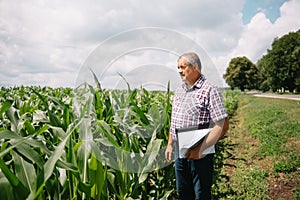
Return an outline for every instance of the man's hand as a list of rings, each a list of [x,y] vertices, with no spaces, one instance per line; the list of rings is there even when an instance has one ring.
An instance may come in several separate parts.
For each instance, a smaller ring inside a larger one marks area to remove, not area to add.
[[[172,143],[168,143],[165,153],[165,159],[168,161],[166,162],[171,162],[172,160],[173,147]]]
[[[200,152],[201,144],[203,143],[200,143],[200,144],[195,147],[196,148],[189,149],[187,153],[185,154],[185,158],[191,160],[197,160],[201,158],[202,156],[202,152]]]
[[[196,148],[191,149],[186,153],[185,158],[192,160],[194,160],[202,158],[202,154],[206,148],[216,144],[216,143],[220,138],[224,136],[224,134],[228,131],[229,127],[229,123],[228,118],[225,118],[216,122],[214,127],[212,130],[204,140],[202,143],[195,147]]]

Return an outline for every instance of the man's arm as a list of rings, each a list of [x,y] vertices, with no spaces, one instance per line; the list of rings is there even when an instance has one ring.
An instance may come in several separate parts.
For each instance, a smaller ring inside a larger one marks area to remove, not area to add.
[[[173,141],[172,136],[170,133],[169,135],[167,147],[165,153],[165,159],[169,162],[171,162],[173,158],[172,159],[173,147]]]
[[[229,121],[228,117],[226,117],[224,122],[221,134],[219,138],[219,140],[222,139],[227,132],[229,128]]]
[[[202,153],[203,153],[205,149],[211,146],[216,144],[219,139],[223,137],[226,132],[228,131],[229,127],[229,121],[227,117],[223,119],[216,122],[215,121],[215,125],[211,131],[202,143],[197,146],[197,147],[192,149],[188,151],[185,157],[188,159],[194,160],[199,159],[202,157]]]

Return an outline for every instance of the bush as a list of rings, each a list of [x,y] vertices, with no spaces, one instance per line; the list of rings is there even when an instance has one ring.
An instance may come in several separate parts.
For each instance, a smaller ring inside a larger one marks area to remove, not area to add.
[[[223,96],[225,106],[227,110],[227,112],[230,118],[234,115],[238,107],[238,103],[239,95],[242,93],[238,90],[224,90],[222,94]]]

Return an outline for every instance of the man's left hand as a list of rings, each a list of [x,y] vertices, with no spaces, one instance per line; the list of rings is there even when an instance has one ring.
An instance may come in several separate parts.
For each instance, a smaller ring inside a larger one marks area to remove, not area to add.
[[[194,148],[187,150],[189,151],[185,154],[185,158],[191,160],[197,160],[201,158],[202,156],[202,152],[200,152],[201,144],[200,144]]]

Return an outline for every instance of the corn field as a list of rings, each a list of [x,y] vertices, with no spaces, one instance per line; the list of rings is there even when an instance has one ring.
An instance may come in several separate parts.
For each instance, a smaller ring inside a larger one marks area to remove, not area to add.
[[[97,87],[84,84],[75,89],[65,88],[54,88],[35,86],[28,86],[1,88],[0,96],[0,183],[1,199],[119,199],[176,199],[174,168],[173,163],[165,163],[163,155],[169,133],[172,93],[171,91],[148,91],[143,88],[131,90],[128,84],[128,90],[110,90],[102,89],[99,83]]]

